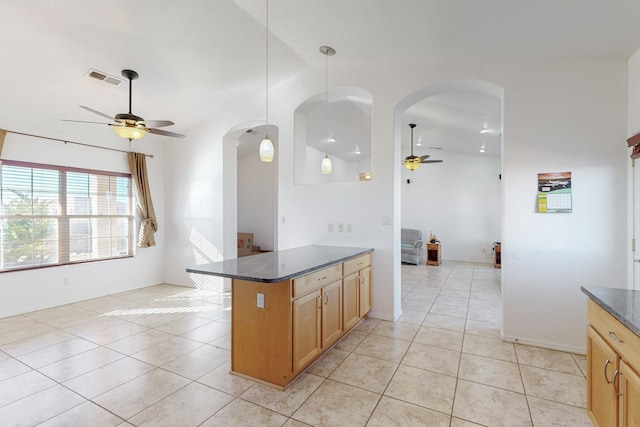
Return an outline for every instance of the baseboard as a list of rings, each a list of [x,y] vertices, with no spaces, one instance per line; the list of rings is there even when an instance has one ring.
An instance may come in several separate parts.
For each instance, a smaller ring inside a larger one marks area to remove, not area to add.
[[[386,314],[369,311],[371,312],[367,313],[367,317],[388,321],[394,322],[395,320],[393,317]]]
[[[570,346],[560,345],[553,343],[544,342],[533,340],[524,339],[502,335],[501,334],[501,339],[504,341],[538,347],[547,349],[560,351],[572,353],[582,355],[586,355],[586,348],[581,348]]]

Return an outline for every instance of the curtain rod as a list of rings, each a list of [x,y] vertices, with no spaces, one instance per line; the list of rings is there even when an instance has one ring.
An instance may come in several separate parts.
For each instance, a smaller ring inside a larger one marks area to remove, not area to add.
[[[33,134],[18,132],[16,131],[6,130],[7,133],[9,133],[38,138],[62,142],[66,144],[72,144],[84,146],[94,148],[125,153],[129,153],[129,151],[112,148],[99,146],[83,143],[60,139],[42,136]],[[154,158],[154,155],[144,154],[147,157]]]

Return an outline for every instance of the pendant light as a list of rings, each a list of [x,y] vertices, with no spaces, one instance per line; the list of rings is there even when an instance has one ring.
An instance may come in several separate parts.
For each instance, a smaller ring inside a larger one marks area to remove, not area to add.
[[[329,112],[328,107],[328,57],[335,55],[336,51],[332,48],[327,46],[321,46],[319,49],[321,53],[325,55],[325,111],[326,115],[325,120],[325,155],[321,163],[321,168],[322,174],[331,174],[332,170],[332,163],[327,153],[327,148],[329,136],[328,133]]]
[[[274,147],[272,142],[268,135],[268,131],[267,131],[269,123],[268,115],[269,101],[269,22],[268,14],[269,2],[266,0],[266,67],[265,71],[266,81],[266,100],[265,109],[266,113],[265,117],[265,138],[261,141],[259,149],[260,160],[264,162],[272,162],[274,157]]]

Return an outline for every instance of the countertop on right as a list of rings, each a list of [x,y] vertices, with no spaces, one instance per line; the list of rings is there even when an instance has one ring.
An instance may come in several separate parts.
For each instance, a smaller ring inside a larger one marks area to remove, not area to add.
[[[640,291],[624,289],[590,286],[582,286],[581,288],[584,293],[598,305],[633,332],[640,338]]]

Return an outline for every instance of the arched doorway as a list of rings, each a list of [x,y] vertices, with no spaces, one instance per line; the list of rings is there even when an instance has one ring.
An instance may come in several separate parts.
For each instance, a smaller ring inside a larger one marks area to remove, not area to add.
[[[441,259],[492,265],[493,243],[502,240],[503,223],[502,218],[503,209],[501,172],[502,166],[503,88],[489,82],[477,80],[462,80],[437,84],[417,91],[408,96],[396,106],[394,121],[396,140],[396,163],[398,181],[395,186],[398,216],[396,236],[400,236],[400,228],[413,228],[422,230],[424,241],[432,232],[440,239]],[[429,155],[431,159],[443,160],[443,163],[421,164],[417,170],[409,171],[403,167],[402,160],[409,155],[411,147],[410,124],[415,124],[413,147],[415,156]],[[399,279],[396,287],[401,287],[401,273],[393,275]],[[395,251],[400,252],[400,241],[396,238]],[[425,251],[422,262],[427,261]],[[404,296],[398,290],[396,295]]]

